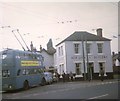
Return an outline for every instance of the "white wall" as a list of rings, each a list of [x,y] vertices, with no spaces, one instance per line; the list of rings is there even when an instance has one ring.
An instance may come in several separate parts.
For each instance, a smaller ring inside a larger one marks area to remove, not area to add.
[[[47,52],[43,51],[42,52],[41,54],[44,58],[44,62],[43,63],[47,70],[48,69],[49,69],[50,66],[54,66],[54,56],[53,55],[49,55]]]
[[[57,56],[56,61],[58,72],[59,74],[60,72],[61,71],[62,73],[63,69],[65,73],[66,71],[66,54],[65,47],[65,43],[63,43],[59,45],[56,47],[56,58]],[[59,47],[63,46],[61,47],[63,47],[63,55],[59,55]],[[60,69],[60,65],[61,65],[64,64],[64,66],[62,70],[62,72]]]
[[[57,53],[56,51],[57,57],[57,68],[58,66],[58,69],[60,64],[64,64],[65,68],[64,66],[64,70],[68,72],[68,74],[71,70],[74,74],[75,72],[75,63],[77,62],[81,62],[82,64],[82,72],[84,72],[83,64],[83,60],[82,56],[83,58],[82,51],[82,45],[80,41],[79,42],[81,44],[80,47],[80,54],[76,55],[74,53],[74,45],[72,45],[76,42],[75,41],[67,41],[57,46]],[[111,72],[113,71],[112,66],[112,59],[111,54],[110,41],[106,41],[102,43],[104,43],[103,46],[104,47],[103,50],[103,54],[96,53],[98,52],[97,47],[97,43],[101,42],[102,41],[97,42],[99,41],[91,41],[92,46],[91,46],[92,48],[91,53],[92,54],[88,55],[89,59],[89,62],[94,62],[94,72],[97,72],[95,73],[99,72],[99,62],[105,62],[105,71],[107,72]],[[62,46],[60,45],[64,46],[64,55],[62,56],[58,56],[58,47]],[[85,52],[85,57],[86,55],[86,51]],[[84,46],[85,48],[85,44],[84,42]],[[85,51],[86,49],[86,48],[84,49]],[[86,71],[87,73],[87,68]],[[77,42],[78,44],[78,40]]]

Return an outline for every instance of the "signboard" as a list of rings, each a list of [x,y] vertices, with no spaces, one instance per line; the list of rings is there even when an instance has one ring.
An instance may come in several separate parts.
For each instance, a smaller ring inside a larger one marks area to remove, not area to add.
[[[95,56],[91,55],[88,55],[88,59],[106,59],[108,57],[104,55],[99,55]],[[71,59],[76,60],[84,59],[83,58],[83,56],[72,56]],[[85,57],[86,59],[86,56]]]
[[[41,66],[40,61],[21,61],[21,66],[40,66],[40,64]]]

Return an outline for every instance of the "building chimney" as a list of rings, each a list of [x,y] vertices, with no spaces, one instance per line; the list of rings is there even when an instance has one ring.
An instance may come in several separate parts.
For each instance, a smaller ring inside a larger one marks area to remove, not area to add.
[[[32,40],[30,46],[32,52],[33,50],[33,45]]]
[[[101,37],[102,37],[102,28],[98,28],[97,31],[97,35]]]
[[[52,47],[53,47],[52,39],[49,39],[49,42],[47,44],[47,50]]]
[[[40,44],[40,53],[42,50],[42,46]]]

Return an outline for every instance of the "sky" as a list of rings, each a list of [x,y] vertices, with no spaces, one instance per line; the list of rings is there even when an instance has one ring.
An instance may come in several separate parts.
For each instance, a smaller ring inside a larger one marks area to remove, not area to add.
[[[118,3],[116,2],[0,2],[0,40],[2,44],[1,45],[0,50],[2,50],[6,48],[18,49],[22,50],[21,46],[17,40],[12,32],[13,29],[15,34],[16,35],[24,46],[25,48],[25,46],[20,37],[16,29],[19,29],[19,33],[21,34],[25,41],[28,46],[30,46],[30,42],[32,41],[36,49],[39,50],[40,45],[42,45],[42,47],[46,49],[46,45],[51,37],[54,47],[58,43],[76,31],[86,31],[92,33],[96,35],[96,29],[98,28],[102,28],[103,30],[103,37],[105,37],[111,39],[111,51],[118,52]],[[9,26],[11,27],[6,27]]]

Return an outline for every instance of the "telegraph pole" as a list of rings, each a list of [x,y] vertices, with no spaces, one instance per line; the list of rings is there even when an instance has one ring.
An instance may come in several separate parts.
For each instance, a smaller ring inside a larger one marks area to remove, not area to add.
[[[87,44],[87,37],[86,40],[86,55],[87,67],[87,73],[88,73],[87,77],[90,82],[91,77],[90,79],[90,73],[89,62],[88,57]]]
[[[83,61],[84,73],[84,80],[86,80],[86,71],[85,64],[85,60],[84,47],[84,43],[83,34],[82,37],[82,47],[83,57]]]

